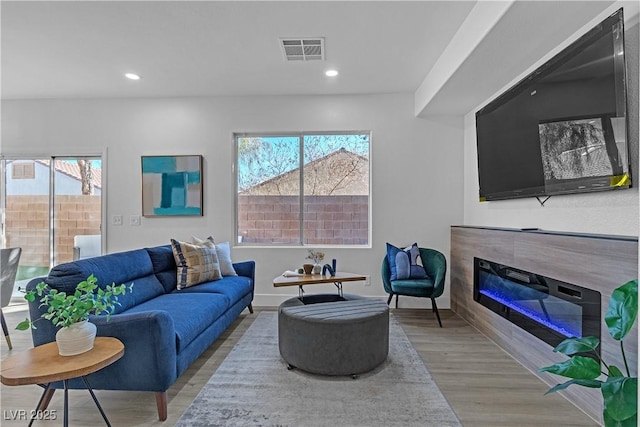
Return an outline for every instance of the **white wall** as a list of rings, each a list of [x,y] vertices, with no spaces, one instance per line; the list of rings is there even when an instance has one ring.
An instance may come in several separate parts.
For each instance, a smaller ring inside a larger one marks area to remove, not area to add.
[[[640,171],[638,167],[638,119],[639,115],[638,104],[638,44],[639,34],[636,14],[633,25],[626,25],[625,35],[628,89],[628,114],[630,118],[630,157],[632,161],[632,170],[633,188],[624,190],[585,194],[553,196],[542,207],[535,198],[487,202],[479,203],[478,195],[477,155],[475,125],[475,109],[467,114],[464,121],[464,225],[470,225],[521,228],[534,227],[549,230],[633,236],[638,236],[639,224],[639,206],[638,187],[640,187]],[[541,65],[542,60],[531,68]]]
[[[373,236],[372,249],[326,248],[327,259],[336,258],[340,269],[371,275],[371,287],[358,283],[344,285],[347,292],[376,296],[385,296],[380,279],[380,262],[385,253],[385,243],[408,244],[416,241],[421,245],[436,248],[449,256],[449,225],[462,223],[462,130],[447,124],[413,117],[413,94],[360,96],[238,97],[204,98],[68,100],[34,100],[2,101],[2,154],[93,154],[107,150],[107,158],[103,165],[106,172],[107,218],[117,214],[124,215],[124,226],[106,225],[107,251],[111,252],[168,243],[170,238],[188,240],[193,234],[202,238],[212,234],[218,241],[233,240],[233,132],[372,130],[372,218]],[[140,155],[202,154],[204,158],[204,216],[184,218],[143,218],[141,226],[129,226],[129,215],[141,215],[141,186]],[[258,248],[236,247],[232,251],[233,260],[253,259],[257,262],[256,305],[276,305],[298,289],[272,288],[273,277],[304,262],[306,248]],[[429,300],[400,298],[401,306],[430,307]],[[449,307],[448,288],[440,304],[444,308]],[[306,292],[331,291],[332,287],[318,288]]]

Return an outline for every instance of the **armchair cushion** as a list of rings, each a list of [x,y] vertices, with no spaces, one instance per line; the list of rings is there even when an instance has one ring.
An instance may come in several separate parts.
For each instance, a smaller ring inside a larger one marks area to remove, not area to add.
[[[434,281],[430,279],[409,279],[405,280],[396,280],[391,282],[391,289],[396,294],[420,297],[431,297],[434,292]]]
[[[391,273],[390,277],[390,281],[410,279],[426,279],[428,276],[423,266],[418,245],[415,243],[408,247],[403,249],[398,248],[395,246],[387,243],[387,256]]]

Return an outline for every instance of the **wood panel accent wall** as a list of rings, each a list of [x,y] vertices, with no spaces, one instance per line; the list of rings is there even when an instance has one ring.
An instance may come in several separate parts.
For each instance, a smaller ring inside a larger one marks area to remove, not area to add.
[[[599,291],[602,303],[601,325],[602,329],[602,358],[609,364],[624,368],[617,341],[610,337],[604,319],[611,293],[615,288],[628,281],[638,277],[638,237],[604,236],[599,235],[460,226],[451,226],[451,239],[450,271],[451,279],[451,309],[492,340],[523,365],[551,386],[563,382],[563,378],[554,375],[536,373],[539,368],[567,359],[564,355],[552,353],[553,347],[506,320],[473,300],[473,258],[478,257]],[[599,389],[589,389],[573,385],[561,393],[575,405],[596,420],[602,422],[602,398]],[[637,375],[638,357],[638,331],[636,325],[625,341],[625,349],[632,375]]]

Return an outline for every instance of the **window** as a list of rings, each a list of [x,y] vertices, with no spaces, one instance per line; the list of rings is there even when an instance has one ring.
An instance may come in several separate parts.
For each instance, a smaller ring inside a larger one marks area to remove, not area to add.
[[[35,179],[35,162],[15,162],[10,166],[12,166],[11,171],[12,169],[11,179]]]
[[[18,285],[24,287],[29,279],[45,275],[56,264],[73,261],[75,253],[76,236],[102,234],[102,202],[103,192],[102,159],[98,156],[44,156],[36,157],[15,155],[9,158],[0,156],[0,211],[0,239],[8,247],[22,247],[23,251],[20,260],[14,292],[14,297],[23,297],[17,290]]]
[[[370,167],[370,132],[365,132],[342,133],[312,133],[271,135],[235,134],[237,183],[236,216],[238,242],[243,244],[334,245],[369,245]]]

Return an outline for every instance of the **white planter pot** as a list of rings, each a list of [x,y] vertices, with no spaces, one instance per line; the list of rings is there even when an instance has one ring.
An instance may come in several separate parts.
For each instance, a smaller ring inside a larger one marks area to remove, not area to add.
[[[95,325],[85,320],[60,329],[56,334],[56,341],[60,356],[70,356],[80,354],[90,350],[93,348],[97,329]]]
[[[322,265],[321,265],[317,263],[315,265],[314,263],[313,269],[312,271],[314,275],[318,275],[321,274],[322,269]]]

